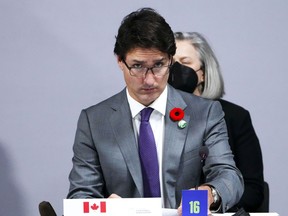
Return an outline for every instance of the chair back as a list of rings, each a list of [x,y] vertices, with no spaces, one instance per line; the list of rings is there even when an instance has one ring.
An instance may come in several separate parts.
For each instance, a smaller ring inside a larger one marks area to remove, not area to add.
[[[52,206],[49,202],[45,201],[42,201],[39,205],[39,211],[41,216],[57,216],[57,215]]]

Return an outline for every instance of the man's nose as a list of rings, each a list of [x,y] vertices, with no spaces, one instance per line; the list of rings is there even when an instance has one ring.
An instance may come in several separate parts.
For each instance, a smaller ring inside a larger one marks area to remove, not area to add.
[[[144,81],[148,84],[154,84],[155,80],[155,77],[153,72],[151,68],[149,68],[146,73],[144,79]]]

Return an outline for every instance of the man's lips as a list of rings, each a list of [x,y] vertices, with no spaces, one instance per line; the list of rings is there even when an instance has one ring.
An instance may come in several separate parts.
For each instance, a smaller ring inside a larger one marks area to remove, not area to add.
[[[142,91],[147,92],[153,92],[157,89],[155,88],[142,88]]]

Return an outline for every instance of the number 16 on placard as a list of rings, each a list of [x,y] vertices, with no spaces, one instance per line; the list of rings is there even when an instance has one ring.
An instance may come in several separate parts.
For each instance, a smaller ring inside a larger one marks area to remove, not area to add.
[[[208,212],[208,191],[206,190],[183,190],[182,193],[182,215],[185,216],[207,216]]]
[[[199,214],[200,212],[200,201],[191,201],[189,202],[190,206],[190,214]]]

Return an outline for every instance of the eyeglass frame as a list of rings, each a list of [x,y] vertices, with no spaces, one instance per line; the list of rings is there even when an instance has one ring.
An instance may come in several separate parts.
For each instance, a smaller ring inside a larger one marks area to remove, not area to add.
[[[140,76],[135,75],[137,74],[132,74],[131,71],[131,69],[136,69],[138,68],[128,66],[128,65],[124,59],[122,59],[122,61],[125,65],[129,71],[129,73],[130,75],[138,78],[142,78],[146,77],[147,74],[150,69],[152,73],[152,74],[157,77],[162,77],[169,73],[169,70],[172,65],[173,61],[173,58],[169,58],[170,62],[170,64],[168,65],[164,65],[160,67],[158,67],[158,68],[162,68],[160,69],[167,67],[167,71],[162,75],[158,75],[153,72],[153,68],[157,68],[157,67],[153,66],[155,67],[143,67],[143,69],[145,68],[147,69],[145,73],[144,73]]]

